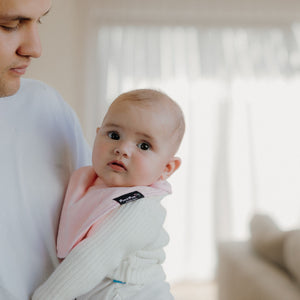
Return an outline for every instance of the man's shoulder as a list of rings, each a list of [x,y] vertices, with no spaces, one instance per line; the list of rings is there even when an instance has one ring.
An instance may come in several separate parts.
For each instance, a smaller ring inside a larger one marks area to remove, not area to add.
[[[70,117],[73,118],[73,111],[70,106],[64,100],[60,94],[56,89],[41,81],[34,79],[21,78],[21,85],[16,97],[22,98],[27,104],[29,103],[42,109],[51,111],[54,110],[58,113],[60,112],[64,114],[71,114]]]
[[[57,94],[56,90],[45,83],[41,81],[34,79],[22,78],[21,81],[21,86],[20,91],[24,93],[25,91],[25,93],[29,91],[30,91],[30,93],[34,92],[47,93],[53,93]]]

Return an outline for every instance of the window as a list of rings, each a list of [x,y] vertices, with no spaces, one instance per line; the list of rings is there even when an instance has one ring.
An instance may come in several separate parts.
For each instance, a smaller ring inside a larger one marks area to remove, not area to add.
[[[104,112],[110,102],[120,93],[131,89],[149,87],[161,89],[175,99],[184,110],[187,124],[186,136],[178,154],[183,158],[183,166],[171,179],[174,193],[163,202],[168,210],[166,226],[171,238],[170,244],[167,248],[167,260],[165,266],[169,280],[213,278],[215,266],[215,246],[218,241],[224,239],[245,239],[248,234],[248,221],[254,211],[263,211],[271,214],[284,226],[294,226],[299,218],[300,206],[300,141],[298,132],[300,128],[300,80],[299,31],[297,26],[252,26],[216,27],[119,24],[100,24],[97,33],[94,81],[95,97],[89,99],[89,128],[96,128],[100,121],[98,111]],[[93,138],[94,130],[88,133]]]

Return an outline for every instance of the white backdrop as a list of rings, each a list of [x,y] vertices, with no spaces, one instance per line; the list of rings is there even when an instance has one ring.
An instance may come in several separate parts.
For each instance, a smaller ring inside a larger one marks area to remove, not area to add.
[[[187,125],[186,135],[179,153],[183,160],[182,168],[170,179],[175,191],[164,203],[168,211],[166,226],[171,238],[167,251],[165,267],[169,280],[173,281],[185,279],[207,280],[213,278],[216,261],[215,246],[218,241],[225,239],[247,239],[249,218],[256,211],[270,213],[284,229],[299,225],[300,215],[300,141],[298,132],[300,127],[300,80],[299,31],[297,26],[290,24],[239,25],[215,26],[211,25],[153,24],[148,18],[146,23],[114,18],[98,22],[96,17],[90,19],[91,30],[95,39],[90,40],[87,52],[87,97],[85,128],[91,142],[108,105],[119,93],[135,88],[149,87],[162,89],[181,105],[185,113]]]

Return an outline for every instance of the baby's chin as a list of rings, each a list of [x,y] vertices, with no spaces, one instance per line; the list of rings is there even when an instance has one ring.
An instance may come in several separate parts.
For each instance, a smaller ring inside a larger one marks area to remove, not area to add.
[[[142,186],[149,186],[154,183],[142,182],[124,182],[116,180],[108,180],[102,179],[102,180],[107,187],[125,187]]]
[[[136,185],[134,184],[130,184],[132,183],[125,182],[121,180],[112,179],[102,178],[100,177],[104,184],[108,187],[131,187]]]
[[[124,176],[117,176],[117,174],[113,174],[116,176],[104,176],[100,174],[97,174],[100,180],[108,187],[124,187],[143,186],[149,186],[153,184],[156,180],[153,181],[153,178],[148,180],[144,179],[142,180],[139,178],[135,178],[135,180],[134,181],[132,177],[130,181],[129,178],[125,178]]]
[[[130,187],[135,186],[137,185],[123,184],[110,183],[106,183],[106,186],[109,187]]]

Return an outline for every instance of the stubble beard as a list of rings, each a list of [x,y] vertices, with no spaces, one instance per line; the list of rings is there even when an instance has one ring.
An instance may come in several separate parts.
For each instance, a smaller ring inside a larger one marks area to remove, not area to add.
[[[3,74],[6,72],[1,72],[0,75],[0,98],[11,96],[13,95],[19,90],[20,86],[20,78],[13,80],[15,81],[9,82],[9,80],[7,79],[5,79],[5,75]],[[1,102],[1,98],[0,100]]]

